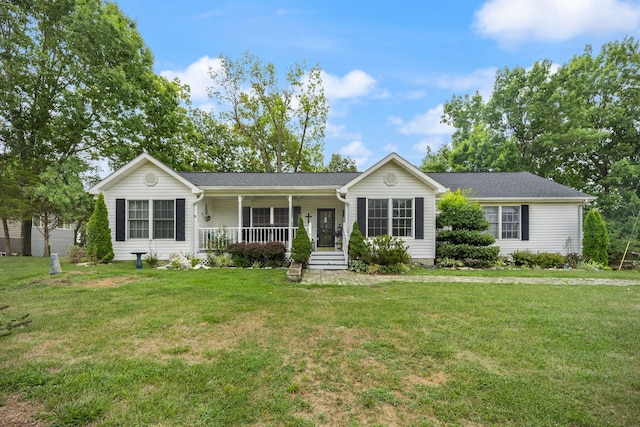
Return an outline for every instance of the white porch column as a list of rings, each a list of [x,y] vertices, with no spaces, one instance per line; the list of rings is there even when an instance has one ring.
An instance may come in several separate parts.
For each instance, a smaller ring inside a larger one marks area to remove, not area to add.
[[[243,239],[242,238],[243,214],[242,216],[243,211],[243,197],[242,195],[238,195],[238,243],[242,243]]]
[[[292,195],[288,195],[288,209],[289,215],[288,228],[288,232],[287,251],[291,252],[293,235],[293,226],[292,228],[293,222],[292,200]]]

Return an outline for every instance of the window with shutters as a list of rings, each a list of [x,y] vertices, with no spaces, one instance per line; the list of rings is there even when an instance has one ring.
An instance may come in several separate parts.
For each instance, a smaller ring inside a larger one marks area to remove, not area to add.
[[[129,238],[133,239],[142,238],[149,238],[149,204],[148,200],[128,200],[128,218]]]
[[[489,228],[486,232],[492,235],[497,239],[521,239],[521,206],[485,206],[483,209],[485,217],[489,224]]]
[[[413,199],[367,199],[367,237],[373,237],[388,234],[398,237],[413,237],[413,224],[414,218]]]
[[[153,200],[153,239],[173,239],[174,237],[175,224],[174,205],[174,200]]]

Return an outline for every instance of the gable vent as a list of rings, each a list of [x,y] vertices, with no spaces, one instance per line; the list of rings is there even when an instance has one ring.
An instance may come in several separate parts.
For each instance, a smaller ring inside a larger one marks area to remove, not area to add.
[[[389,173],[387,173],[384,177],[384,181],[386,185],[391,186],[392,186],[396,185],[397,181],[397,177],[395,173],[391,172]]]
[[[157,183],[158,179],[157,175],[153,173],[146,173],[143,179],[145,185],[149,186],[153,186]]]

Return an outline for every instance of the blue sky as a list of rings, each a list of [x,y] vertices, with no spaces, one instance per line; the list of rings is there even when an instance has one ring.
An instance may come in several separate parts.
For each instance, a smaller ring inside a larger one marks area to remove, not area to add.
[[[429,145],[434,149],[449,141],[452,129],[440,123],[442,105],[453,96],[478,91],[484,95],[490,94],[496,70],[506,67],[530,67],[536,60],[549,59],[561,65],[590,45],[598,52],[602,44],[628,36],[640,37],[640,0],[595,0],[375,1],[371,2],[268,0],[257,1],[118,0],[119,7],[138,24],[138,29],[155,56],[155,71],[171,79],[175,77],[190,85],[193,104],[205,108],[213,107],[205,89],[212,85],[207,70],[220,64],[217,59],[221,53],[237,60],[246,51],[276,65],[282,73],[292,64],[304,61],[310,66],[317,64],[323,69],[323,80],[330,107],[325,140],[325,159],[335,152],[352,157],[362,171],[393,150],[414,164],[420,164]]]

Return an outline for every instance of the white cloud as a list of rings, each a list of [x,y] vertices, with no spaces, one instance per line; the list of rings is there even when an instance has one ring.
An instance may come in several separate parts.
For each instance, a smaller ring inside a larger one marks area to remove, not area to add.
[[[443,114],[443,105],[441,104],[436,107],[430,109],[425,113],[417,115],[410,121],[405,122],[400,118],[393,116],[389,117],[388,119],[390,123],[398,127],[399,132],[406,135],[412,135],[416,134],[421,135],[452,135],[454,128],[441,122],[441,118]]]
[[[507,46],[519,44],[526,41],[545,41],[550,42],[565,41],[581,35],[596,34],[606,34],[614,32],[629,32],[638,28],[640,21],[640,6],[627,1],[615,0],[488,0],[475,14],[474,26],[482,35],[494,39]]]
[[[427,96],[427,92],[424,90],[417,90],[413,91],[410,91],[404,96],[408,99],[416,100],[421,99]]]
[[[435,152],[442,146],[446,144],[447,142],[444,137],[437,136],[431,137],[424,139],[417,143],[412,146],[413,150],[423,155],[425,155],[428,147]]]
[[[208,55],[200,58],[195,62],[191,64],[184,70],[169,70],[161,71],[160,74],[170,80],[177,77],[181,82],[189,85],[191,90],[191,99],[196,102],[208,100],[207,87],[211,85],[212,81],[209,74],[209,68],[219,69],[221,65],[220,58],[210,58]]]
[[[479,69],[467,75],[457,75],[459,76],[444,75],[434,80],[439,88],[451,90],[455,92],[465,92],[465,93],[478,91],[486,100],[490,96],[493,91],[493,87],[495,80],[497,68],[493,67],[488,67],[490,68]]]
[[[362,138],[362,134],[359,132],[346,132],[346,125],[335,125],[329,122],[327,122],[325,129],[326,137],[330,138],[339,139],[354,140],[358,140]]]
[[[360,140],[354,141],[347,145],[339,149],[339,153],[344,156],[347,156],[354,160],[359,170],[363,170],[364,167],[368,162],[372,153]]]
[[[352,70],[343,77],[336,76],[322,71],[321,76],[326,96],[330,99],[340,99],[364,97],[372,93],[376,87],[377,82],[374,78],[363,71],[359,70]]]
[[[389,143],[383,147],[383,150],[389,152],[398,152],[399,150],[399,148],[397,144]]]

